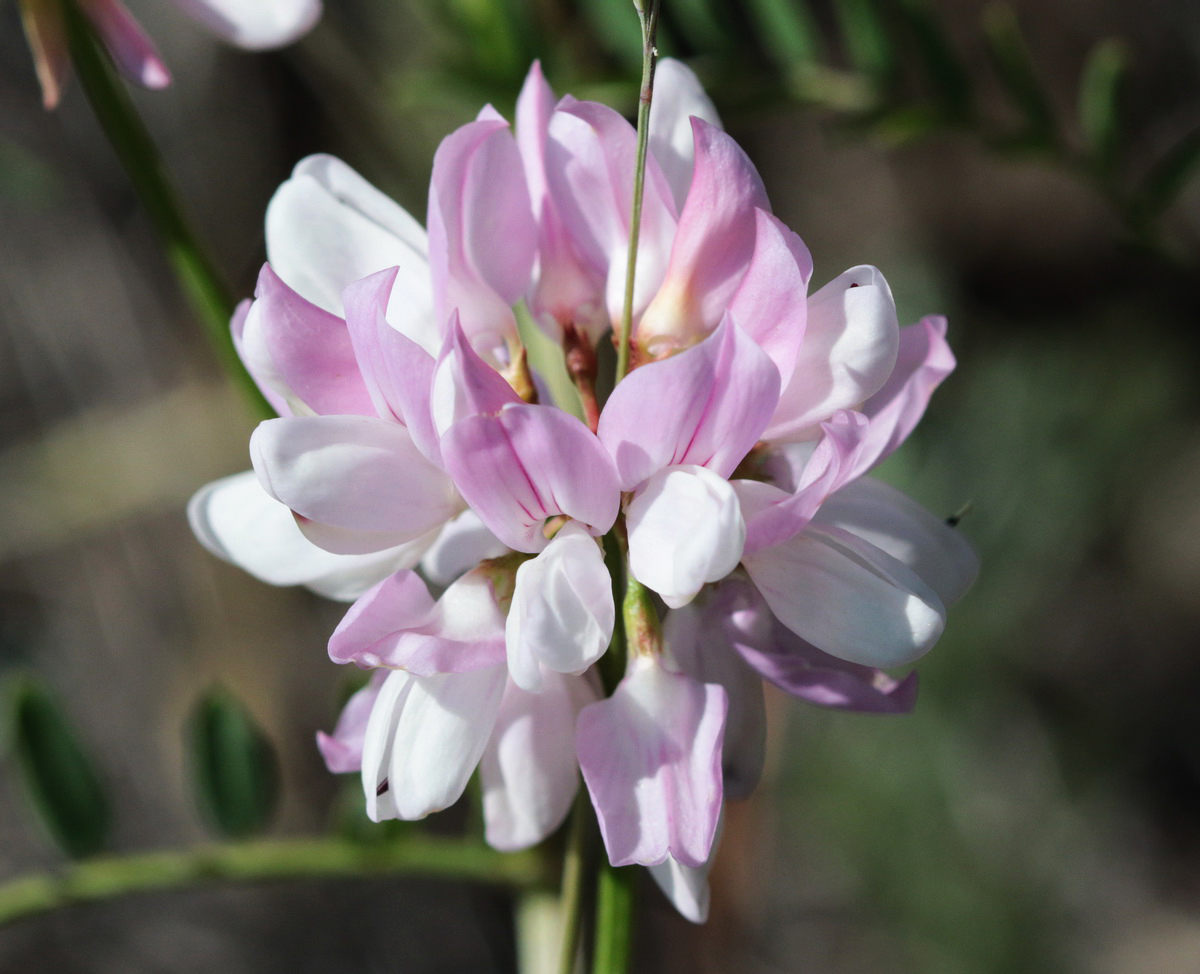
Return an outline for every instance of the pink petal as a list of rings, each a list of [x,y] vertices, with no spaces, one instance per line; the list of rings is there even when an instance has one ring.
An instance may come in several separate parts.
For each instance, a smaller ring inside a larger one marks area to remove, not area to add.
[[[669,855],[683,865],[695,867],[707,861],[717,829],[722,800],[721,751],[726,709],[725,689],[665,670],[653,657],[632,659],[627,674],[611,697],[584,708],[577,719],[576,747],[583,776],[591,796],[612,865],[659,864]]]
[[[554,407],[523,404],[506,405],[496,416],[471,416],[450,428],[441,441],[446,468],[466,500],[497,538],[517,551],[538,552],[548,544],[542,529],[544,519],[562,513],[581,522],[592,535],[602,535],[612,526],[618,513],[619,489],[611,459],[594,435],[576,418]]]
[[[437,320],[444,323],[457,308],[463,327],[477,349],[500,364],[507,362],[508,346],[516,341],[516,324],[510,307],[525,291],[534,262],[537,234],[520,155],[506,123],[496,118],[468,123],[443,140],[435,156],[429,198],[428,221],[431,261]]]
[[[148,35],[119,0],[80,0],[80,8],[94,26],[120,72],[128,79],[146,88],[154,90],[166,87],[171,81],[171,76]]]
[[[696,117],[718,128],[722,127],[716,110],[694,73],[684,63],[672,58],[661,58],[656,67],[654,92],[649,121],[649,150],[660,166],[671,189],[677,210],[682,210],[693,177],[694,139],[690,118]]]
[[[293,416],[292,404],[288,401],[291,391],[282,378],[266,344],[263,330],[250,319],[259,313],[254,310],[256,302],[250,299],[243,299],[236,307],[230,321],[230,329],[234,348],[247,371],[267,401],[280,417]],[[251,324],[247,335],[247,322]]]
[[[864,404],[863,411],[871,420],[858,470],[865,471],[884,459],[904,441],[922,416],[933,392],[955,367],[955,359],[945,339],[946,319],[940,316],[927,316],[918,323],[901,329],[899,352],[894,370],[883,387]]]
[[[33,56],[35,68],[43,96],[43,105],[46,110],[52,110],[57,107],[70,75],[71,64],[60,4],[53,2],[25,2],[20,5],[23,27]]]
[[[375,586],[356,601],[330,638],[329,655],[337,663],[353,662],[362,667],[402,668],[419,676],[466,672],[496,665],[504,661],[504,616],[498,607],[490,579],[480,571],[469,572],[452,584],[435,604],[421,579],[414,572],[399,572]]]
[[[317,744],[330,772],[335,774],[361,771],[363,746],[368,721],[383,682],[386,677],[386,671],[375,671],[367,684],[351,696],[342,710],[333,733],[317,732]]]
[[[642,316],[636,330],[637,345],[652,357],[660,357],[691,344],[718,325],[747,270],[754,250],[757,233],[756,210],[769,211],[770,207],[760,178],[752,163],[732,138],[718,128],[699,119],[692,119],[695,147],[694,173],[672,246],[669,263],[662,286]]]
[[[767,548],[743,559],[743,565],[775,615],[788,629],[824,652],[853,663],[884,668],[912,662],[931,648],[944,628],[945,609],[937,595],[910,568],[861,539],[837,528],[811,525],[800,534],[782,544]]]
[[[314,543],[340,554],[355,554],[389,547],[414,539],[434,529],[458,513],[462,504],[448,478],[421,455],[404,427],[384,420],[355,416],[319,416],[269,420],[259,425],[250,441],[254,469],[267,492],[297,513],[301,528]],[[336,530],[332,534],[321,530],[322,525]]]
[[[481,358],[469,342],[456,313],[452,317],[444,347],[434,370],[430,386],[432,422],[440,436],[461,419],[479,415],[497,415],[504,405],[522,403],[521,399],[504,378]]]
[[[508,549],[486,527],[474,512],[468,508],[443,527],[436,540],[421,559],[420,568],[423,575],[433,586],[446,587],[465,572],[485,559],[496,558],[507,553]]]
[[[769,441],[814,439],[818,425],[839,409],[856,408],[881,388],[896,364],[899,335],[894,303],[887,282],[876,268],[864,266],[846,271],[808,298],[806,331],[793,372],[787,377],[779,405],[763,438]]]
[[[597,434],[616,462],[623,491],[634,488],[658,470],[670,465],[691,464],[706,467],[721,477],[728,477],[759,438],[778,398],[779,374],[765,352],[728,320],[703,342],[671,358],[639,367],[619,383],[603,409]]]
[[[529,693],[508,682],[492,734],[480,762],[487,842],[496,849],[508,851],[529,847],[543,840],[563,822],[571,806],[579,783],[574,744],[576,719],[580,710],[598,697],[587,678],[550,672],[540,693]]]
[[[782,376],[792,377],[804,337],[807,319],[807,290],[812,271],[811,257],[802,240],[772,215],[758,209],[755,248],[749,267],[730,303],[729,314],[734,323],[759,344],[772,360]]]

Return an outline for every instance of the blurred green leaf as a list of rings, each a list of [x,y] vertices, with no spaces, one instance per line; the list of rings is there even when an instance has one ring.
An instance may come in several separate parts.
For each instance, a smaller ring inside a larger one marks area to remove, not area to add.
[[[239,701],[227,691],[218,688],[208,692],[198,703],[191,718],[189,729],[194,779],[198,802],[216,831],[226,837],[242,838],[265,829],[277,803],[279,787],[278,764],[269,741]]]
[[[924,70],[931,84],[938,105],[947,118],[957,121],[967,120],[973,112],[973,88],[970,76],[938,20],[931,12],[924,0],[899,0],[897,7],[909,28]]]
[[[111,819],[109,803],[100,779],[67,720],[47,689],[36,681],[27,678],[20,681],[11,695],[12,747],[28,792],[43,824],[60,848],[72,858],[82,858],[100,852],[107,844]]]
[[[1117,160],[1120,134],[1119,97],[1121,85],[1128,62],[1128,55],[1124,44],[1114,38],[1099,43],[1092,49],[1082,74],[1079,96],[1079,120],[1085,148],[1098,173],[1106,175],[1112,172]]]
[[[836,0],[836,11],[850,64],[857,70],[871,78],[880,87],[895,74],[896,62],[893,47],[876,0]]]
[[[712,52],[724,50],[730,47],[732,39],[729,32],[721,23],[712,7],[711,0],[673,0],[663,5],[663,15],[672,23],[676,25],[682,38],[698,51]]]
[[[1058,143],[1057,125],[1049,98],[1038,76],[1012,9],[1001,3],[987,9],[983,22],[988,53],[999,79],[1024,121],[1029,139],[1046,147]]]
[[[816,64],[821,60],[821,43],[819,34],[805,0],[749,0],[749,12],[761,43],[780,66],[800,67]]]
[[[1135,195],[1131,208],[1134,225],[1143,230],[1156,221],[1175,201],[1200,168],[1200,129],[1196,129],[1186,136],[1170,150],[1152,169]]]

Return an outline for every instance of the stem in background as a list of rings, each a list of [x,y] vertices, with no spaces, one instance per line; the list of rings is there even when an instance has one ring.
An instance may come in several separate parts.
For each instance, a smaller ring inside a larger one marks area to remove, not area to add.
[[[547,886],[546,861],[537,852],[499,853],[476,842],[420,836],[384,843],[362,843],[339,838],[252,842],[86,860],[66,868],[63,873],[30,875],[0,884],[0,925],[74,904],[107,900],[133,893],[182,889],[221,883],[256,883],[279,880],[352,878],[387,875],[417,874],[520,888]]]
[[[558,969],[561,974],[573,974],[579,947],[583,893],[585,878],[589,872],[591,817],[589,813],[590,799],[587,790],[581,785],[576,796],[564,858],[561,888],[561,898],[562,936]]]
[[[563,348],[566,369],[576,388],[583,408],[585,421],[593,433],[597,432],[601,410],[596,389],[598,365],[595,349],[587,333],[578,330],[571,322],[563,326]]]
[[[229,323],[234,309],[232,300],[188,223],[156,147],[89,24],[71,0],[65,0],[63,7],[72,61],[81,84],[95,114],[164,243],[170,265],[222,366],[264,418],[276,415],[241,364],[233,344]]]
[[[648,127],[657,57],[655,43],[659,11],[659,0],[634,0],[642,30],[643,46],[642,78],[637,120],[637,147],[623,311],[617,336],[617,355],[616,382],[620,381],[628,371],[631,340],[635,276],[644,188],[644,180],[648,140]]]
[[[597,891],[596,930],[592,974],[627,974],[632,945],[633,911],[639,870],[634,866],[613,867],[606,860],[601,866]]]

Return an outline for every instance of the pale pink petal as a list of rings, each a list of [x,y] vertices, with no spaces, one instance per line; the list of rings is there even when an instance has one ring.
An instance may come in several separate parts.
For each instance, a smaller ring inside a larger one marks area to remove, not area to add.
[[[702,682],[720,684],[726,690],[728,706],[722,752],[724,791],[726,799],[738,800],[748,797],[760,780],[765,762],[766,734],[766,713],[762,682],[759,675],[739,657],[726,629],[731,612],[730,597],[742,588],[754,591],[745,580],[738,583],[723,582],[688,606],[668,612],[663,624],[663,639],[667,652],[681,671]],[[769,625],[773,620],[763,604],[763,613]]]
[[[597,434],[616,463],[622,490],[632,489],[659,470],[669,465],[696,464],[727,478],[759,438],[778,398],[779,374],[765,353],[732,323],[726,320],[714,333],[698,345],[668,359],[639,367],[618,384],[604,407]]]
[[[435,155],[429,197],[428,222],[430,238],[431,269],[438,321],[443,323],[457,309],[464,329],[478,351],[500,366],[507,363],[510,346],[516,342],[516,324],[510,307],[526,290],[534,260],[537,234],[521,159],[512,135],[503,119],[492,118],[466,124],[444,139]]]
[[[782,544],[767,548],[743,559],[744,566],[776,617],[789,629],[822,651],[851,662],[884,668],[912,662],[931,648],[944,628],[945,609],[937,595],[907,566],[852,534],[833,527],[811,525],[800,534]]]
[[[701,466],[669,467],[651,477],[626,507],[630,571],[637,580],[659,594],[671,609],[687,604],[706,583],[722,579],[738,565],[747,533],[737,496],[728,481]]]
[[[765,440],[801,440],[815,438],[818,425],[839,409],[856,408],[882,387],[896,364],[899,338],[898,324],[891,291],[879,270],[864,265],[844,272],[808,299],[806,331],[793,374],[786,378],[776,413],[764,435]]]
[[[566,233],[581,260],[605,281],[604,295],[610,322],[618,321],[623,309],[637,141],[635,130],[618,112],[597,103],[577,101],[569,97],[562,99],[551,119],[545,157],[547,180]],[[656,161],[648,156],[635,278],[634,315],[638,315],[657,291],[663,277],[676,225],[675,209],[669,187]]]
[[[354,554],[381,549],[418,538],[455,516],[463,506],[450,480],[420,454],[404,426],[376,418],[353,416],[318,416],[269,420],[259,425],[250,439],[253,465],[266,491],[297,513],[301,528],[312,541],[336,553]],[[324,526],[335,529],[333,533],[320,530]],[[338,532],[350,533],[339,541]]]
[[[692,180],[694,153],[694,138],[690,118],[696,117],[718,128],[722,127],[717,111],[694,73],[680,61],[672,58],[662,58],[657,62],[654,91],[649,120],[649,150],[660,166],[671,189],[677,210],[682,210]]]
[[[266,344],[263,329],[252,319],[260,313],[254,310],[256,302],[250,299],[243,299],[236,307],[230,321],[230,329],[234,347],[242,363],[267,401],[279,416],[288,417],[294,414],[293,405],[299,407],[301,415],[307,415],[309,410],[292,395],[277,367]]]
[[[321,0],[172,0],[178,7],[223,39],[242,48],[258,50],[280,47],[291,43],[310,31],[322,14]]]
[[[637,324],[636,345],[652,357],[661,357],[686,347],[718,325],[747,270],[756,244],[756,210],[770,210],[760,176],[742,149],[722,130],[701,120],[692,119],[695,151],[694,175],[678,224],[663,284]]]
[[[495,537],[474,512],[468,509],[446,524],[422,558],[420,564],[421,572],[432,585],[446,587],[465,572],[483,560],[499,557],[508,551],[507,547]]]
[[[460,420],[473,416],[498,414],[503,406],[522,402],[521,398],[498,372],[482,359],[469,340],[455,311],[451,318],[445,345],[434,369],[430,386],[432,422],[439,436]]]
[[[441,443],[446,468],[463,496],[497,538],[517,551],[538,552],[548,544],[542,528],[546,518],[562,513],[582,523],[592,535],[600,536],[612,526],[618,512],[619,490],[613,463],[594,435],[576,418],[553,407],[523,404],[506,405],[496,416],[472,416],[449,428]]]
[[[807,319],[807,287],[812,274],[812,259],[802,240],[772,215],[762,210],[756,210],[756,239],[754,253],[747,271],[729,305],[729,317],[768,354],[782,376],[791,377],[795,371],[797,359],[804,338]]]
[[[333,554],[316,546],[302,534],[291,511],[264,491],[253,471],[247,471],[208,484],[194,495],[188,506],[189,522],[198,540],[214,555],[234,564],[264,582],[279,586],[304,585],[328,599],[351,601],[394,571],[414,566],[433,539],[426,536],[408,544],[368,554],[349,555]]]
[[[329,771],[336,774],[362,771],[363,747],[368,721],[381,687],[387,675],[387,671],[380,670],[373,673],[369,682],[350,697],[342,711],[332,734],[317,732],[317,745]]]
[[[171,76],[148,35],[119,0],[79,0],[80,8],[93,25],[120,72],[128,79],[143,87],[156,90],[166,87],[171,81]]]
[[[577,522],[565,524],[537,557],[522,564],[517,571],[515,588],[506,624],[506,640],[510,677],[520,687],[528,692],[540,693],[547,671],[579,675],[604,654],[612,638],[615,613],[611,579],[598,543]]]
[[[491,737],[480,761],[486,840],[491,846],[504,852],[529,847],[543,840],[563,822],[571,806],[579,783],[574,743],[576,719],[580,710],[598,697],[587,678],[547,672],[541,693],[529,693],[508,682]]]
[[[57,108],[70,75],[71,63],[60,3],[44,0],[21,3],[19,8],[26,37],[33,56],[35,68],[43,96],[43,105],[46,110]]]
[[[947,608],[964,595],[974,582],[979,570],[979,556],[959,531],[899,491],[878,480],[865,477],[846,485],[826,500],[814,518],[814,522],[834,525],[859,536],[908,566],[937,593]]]
[[[388,766],[388,787],[398,818],[413,820],[446,808],[458,800],[481,757],[494,726],[506,683],[506,668],[502,665],[491,668],[425,677],[412,677],[412,687],[401,705]]]
[[[332,313],[343,315],[342,293],[347,286],[378,271],[398,266],[396,282],[391,292],[388,319],[396,327],[435,356],[441,347],[441,327],[434,319],[426,232],[412,216],[339,160],[324,154],[304,158],[272,197],[266,212],[266,242],[269,263],[280,278],[307,300]]]
[[[725,689],[665,670],[654,657],[632,659],[625,677],[610,698],[583,708],[577,723],[576,746],[580,766],[595,808],[610,862],[614,865],[662,863],[669,854],[682,865],[696,867],[707,861],[715,837],[722,801],[721,749],[726,709]]]
[[[895,368],[882,388],[863,404],[863,411],[871,420],[858,470],[865,471],[885,458],[904,441],[922,416],[933,392],[955,367],[955,359],[945,339],[946,319],[940,316],[927,316],[916,324],[903,328],[900,333],[900,346]]]
[[[307,410],[320,414],[344,414],[375,415],[375,410],[352,346],[350,333],[344,320],[310,303],[285,284],[268,265],[264,265],[259,276],[255,301],[242,332],[242,342],[248,358],[253,357],[260,370],[263,354],[254,354],[259,348],[270,361],[279,394],[303,403]]]
[[[800,470],[785,470],[789,483],[794,478],[796,486],[786,491],[770,484],[753,481],[735,481],[733,485],[740,499],[747,528],[745,551],[747,555],[790,539],[807,525],[826,498],[856,475],[862,440],[867,431],[867,421],[860,413],[840,412],[821,425],[821,438],[807,454]],[[767,469],[773,467],[768,456]]]
[[[701,924],[707,921],[710,904],[710,893],[708,881],[708,871],[717,846],[714,842],[714,850],[708,861],[699,867],[688,867],[682,865],[669,855],[662,863],[649,866],[648,870],[655,883],[680,914],[692,923]]]

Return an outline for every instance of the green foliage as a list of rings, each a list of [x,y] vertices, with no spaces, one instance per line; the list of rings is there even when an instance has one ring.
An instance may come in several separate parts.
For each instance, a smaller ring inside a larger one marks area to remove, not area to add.
[[[18,682],[10,696],[11,746],[29,796],[41,822],[62,851],[73,858],[83,858],[101,851],[107,845],[110,829],[110,807],[102,782],[71,726],[51,694],[44,686],[29,677]]]
[[[202,697],[192,714],[188,727],[195,789],[198,803],[215,831],[228,838],[244,838],[265,829],[277,803],[279,788],[278,764],[269,741],[240,702],[226,690],[215,688]]]
[[[1124,44],[1113,38],[1098,43],[1090,54],[1081,78],[1079,97],[1079,123],[1085,150],[1090,155],[1093,166],[1099,176],[1106,177],[1112,173],[1118,160],[1121,132],[1120,128],[1119,97],[1128,62],[1128,56]]]
[[[1179,196],[1200,168],[1200,128],[1185,137],[1164,155],[1147,176],[1131,205],[1135,228],[1144,234],[1149,226],[1163,214]]]
[[[1059,143],[1057,122],[1048,96],[1038,74],[1017,22],[1014,12],[1007,5],[995,5],[986,11],[983,24],[988,53],[998,77],[1023,120],[1024,129],[1019,139],[1037,147],[1052,147]]]

